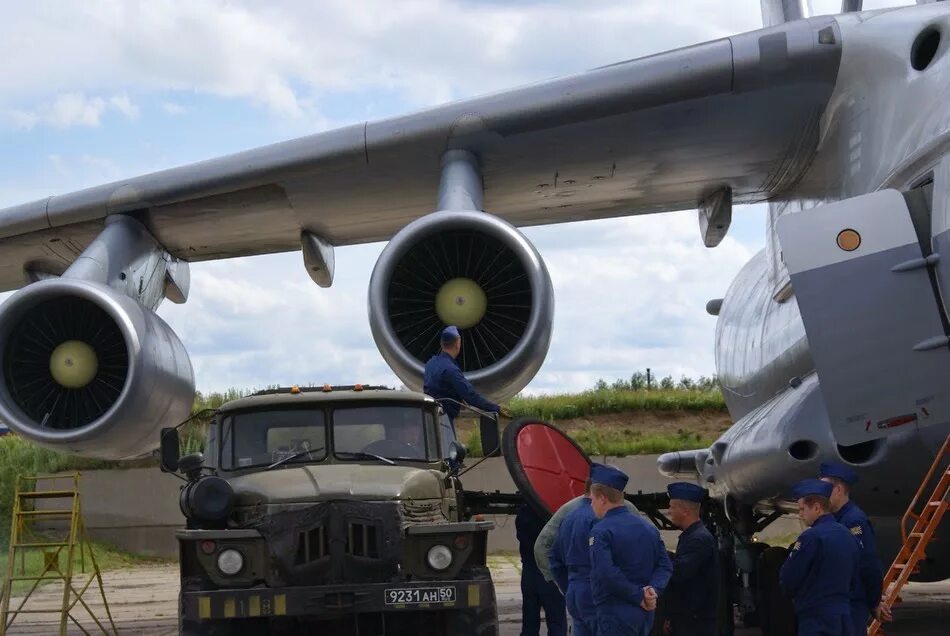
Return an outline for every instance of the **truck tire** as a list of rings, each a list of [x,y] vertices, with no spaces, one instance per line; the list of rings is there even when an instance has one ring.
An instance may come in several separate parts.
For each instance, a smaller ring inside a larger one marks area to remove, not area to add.
[[[469,609],[450,612],[446,622],[446,636],[464,635],[479,636],[499,636],[499,630],[496,599],[490,571],[487,567],[477,566],[463,573],[463,578],[472,581],[485,581],[489,582],[490,598],[481,606]]]
[[[453,612],[448,622],[449,628],[446,635],[499,636],[499,630],[496,607],[493,602],[491,607],[478,608]]]

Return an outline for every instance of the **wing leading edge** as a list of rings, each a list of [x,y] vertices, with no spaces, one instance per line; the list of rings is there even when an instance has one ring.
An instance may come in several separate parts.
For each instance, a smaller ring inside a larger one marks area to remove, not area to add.
[[[22,286],[25,272],[60,273],[98,233],[106,216],[117,213],[136,214],[174,256],[194,261],[300,249],[300,230],[312,231],[336,246],[385,240],[410,221],[432,211],[438,186],[440,157],[447,149],[460,148],[474,152],[482,165],[486,209],[519,226],[602,218],[696,207],[700,198],[725,185],[732,187],[734,202],[745,203],[774,198],[800,179],[816,150],[820,117],[835,85],[841,47],[837,25],[832,18],[814,18],[592,70],[587,72],[382,121],[356,125],[38,201],[0,211],[0,290]]]

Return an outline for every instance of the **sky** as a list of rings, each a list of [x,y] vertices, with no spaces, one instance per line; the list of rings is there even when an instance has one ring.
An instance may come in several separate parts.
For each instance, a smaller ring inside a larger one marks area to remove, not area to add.
[[[132,2],[97,0],[71,4],[40,0],[7,4],[0,30],[0,208],[354,123],[381,118],[759,28],[759,0],[576,0],[452,0],[343,0],[256,2],[209,0]],[[649,367],[660,377],[713,375],[715,319],[704,311],[706,300],[721,297],[742,265],[765,244],[765,207],[737,206],[728,237],[715,250],[702,247],[695,210],[639,217],[524,229],[548,265],[556,293],[554,333],[548,357],[527,393],[575,391]],[[367,323],[367,282],[383,243],[336,249],[336,278],[331,289],[319,289],[305,273],[300,252],[193,264],[191,296],[185,305],[162,304],[158,313],[176,330],[190,353],[200,391],[294,384],[367,382],[399,385],[375,348]],[[837,0],[814,1],[816,13],[834,12]],[[912,3],[865,1],[865,8]]]

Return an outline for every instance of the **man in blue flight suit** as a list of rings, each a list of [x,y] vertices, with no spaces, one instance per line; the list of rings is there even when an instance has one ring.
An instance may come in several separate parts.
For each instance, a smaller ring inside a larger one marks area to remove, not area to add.
[[[883,568],[877,553],[875,533],[866,514],[850,499],[850,488],[857,480],[857,474],[851,469],[841,464],[823,463],[820,467],[820,478],[833,486],[830,502],[832,511],[837,521],[848,529],[859,541],[860,552],[859,565],[859,577],[852,589],[850,603],[854,634],[865,633],[870,616],[887,621],[891,620],[891,613],[880,604],[882,592]]]
[[[545,523],[531,507],[523,503],[517,510],[515,522],[522,563],[521,588],[523,601],[522,606],[522,621],[521,636],[540,636],[540,611],[543,606],[548,636],[566,636],[567,632],[565,605],[563,597],[553,583],[545,580],[535,561],[533,546]]]
[[[424,369],[424,392],[438,401],[454,427],[454,422],[460,411],[460,401],[484,411],[500,413],[501,408],[496,404],[482,397],[464,376],[456,361],[461,349],[461,337],[457,327],[448,325],[441,333],[441,351],[428,360]]]
[[[599,521],[593,526],[590,537],[591,569],[590,577],[593,598],[596,609],[598,636],[647,636],[652,626],[658,595],[664,591],[672,573],[672,566],[657,528],[625,509],[623,491],[629,478],[615,467],[607,466],[592,478],[591,495],[591,506]]]
[[[591,498],[584,496],[577,507],[565,517],[558,528],[555,540],[549,553],[549,565],[553,580],[564,595],[573,625],[572,636],[592,636],[597,633],[596,614],[590,583],[590,538],[592,526],[598,521],[591,506]],[[591,483],[596,479],[604,479],[607,467],[600,464],[592,463],[587,486],[585,490],[589,492]]]
[[[800,517],[809,528],[800,535],[780,570],[780,581],[787,594],[792,598],[798,625],[798,636],[853,636],[850,608],[850,592],[857,570],[859,555],[858,541],[846,528],[837,522],[831,512],[830,498],[833,488],[831,484],[817,479],[806,479],[793,486],[792,497],[797,500]]]
[[[717,636],[718,597],[720,584],[718,542],[700,520],[701,503],[706,495],[705,489],[693,483],[677,482],[667,486],[670,502],[668,515],[671,522],[682,530],[673,561],[673,573],[664,600],[669,616],[669,629],[663,631],[673,636]]]

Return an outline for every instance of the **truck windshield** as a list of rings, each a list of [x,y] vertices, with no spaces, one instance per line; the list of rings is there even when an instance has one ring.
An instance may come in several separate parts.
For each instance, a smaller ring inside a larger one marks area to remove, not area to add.
[[[418,406],[391,406],[340,408],[334,410],[332,423],[335,456],[340,459],[366,460],[360,454],[370,454],[397,460],[430,461],[438,459],[438,447],[436,443],[434,415]]]
[[[322,461],[327,455],[325,414],[322,410],[293,409],[289,410],[250,411],[229,416],[223,420],[221,439],[221,467],[227,471],[251,467],[268,466],[285,459],[284,465]]]

